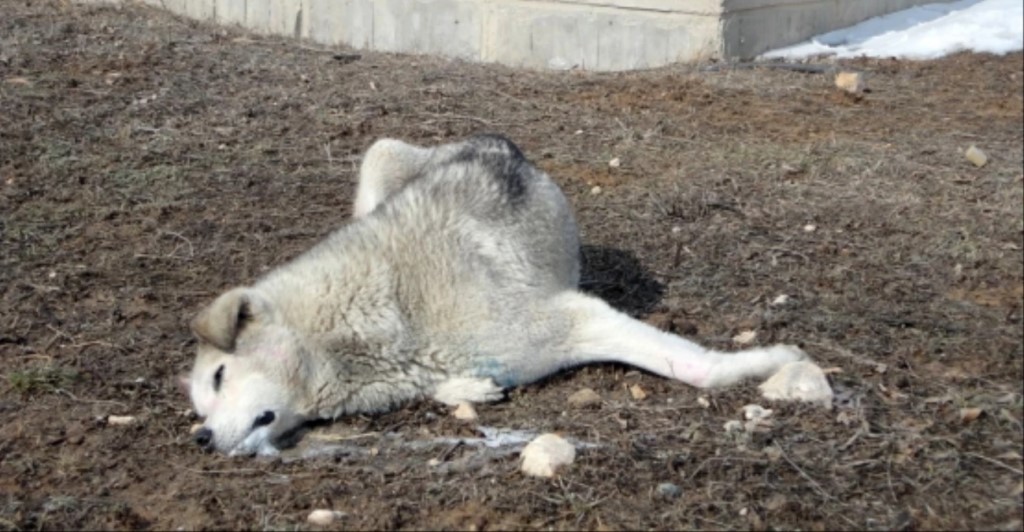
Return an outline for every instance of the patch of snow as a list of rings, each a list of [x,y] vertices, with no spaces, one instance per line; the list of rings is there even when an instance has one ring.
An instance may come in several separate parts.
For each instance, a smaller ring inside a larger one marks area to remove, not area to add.
[[[796,60],[822,55],[844,58],[861,57],[892,57],[916,60],[934,59],[958,52],[967,51],[1000,55],[1024,49],[1024,4],[1019,0],[960,0],[955,2],[928,4],[870,19],[856,25],[821,35],[803,43],[765,53],[760,58]]]

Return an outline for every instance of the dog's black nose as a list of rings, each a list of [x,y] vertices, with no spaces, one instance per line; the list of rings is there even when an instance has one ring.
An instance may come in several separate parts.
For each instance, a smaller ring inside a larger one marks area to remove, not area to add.
[[[202,427],[195,433],[193,438],[196,444],[205,449],[209,449],[212,444],[213,436],[212,430],[206,427]]]
[[[276,417],[273,411],[265,411],[256,418],[253,424],[253,429],[254,429],[271,424],[275,419]]]

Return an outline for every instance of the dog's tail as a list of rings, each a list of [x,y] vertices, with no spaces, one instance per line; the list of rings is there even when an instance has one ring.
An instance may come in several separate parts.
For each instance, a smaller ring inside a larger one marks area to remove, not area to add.
[[[710,350],[682,337],[662,331],[612,308],[602,300],[574,291],[570,291],[557,295],[554,301],[556,308],[573,322],[565,350],[570,359],[564,364],[570,366],[598,362],[619,362],[702,388],[729,386],[748,378],[767,378],[788,363],[805,359],[806,355],[796,346],[780,345],[726,353]]]

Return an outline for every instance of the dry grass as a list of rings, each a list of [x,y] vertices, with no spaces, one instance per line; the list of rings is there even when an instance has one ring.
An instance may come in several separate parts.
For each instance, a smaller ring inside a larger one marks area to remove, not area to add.
[[[874,90],[859,102],[837,94],[828,77],[781,71],[700,72],[685,66],[628,74],[538,73],[428,58],[365,53],[355,62],[286,42],[193,24],[153,10],[0,0],[0,352],[3,358],[0,398],[0,528],[302,528],[309,509],[327,506],[348,512],[344,528],[648,528],[784,529],[1021,528],[1024,239],[1024,70],[1021,53],[1005,57],[963,55],[933,62],[857,61]],[[823,365],[843,368],[832,380],[841,397],[833,412],[780,404],[769,432],[736,438],[721,430],[757,392],[748,388],[710,393],[710,408],[697,406],[698,391],[620,367],[589,367],[513,393],[509,401],[479,409],[482,425],[558,431],[595,443],[562,478],[548,482],[521,477],[512,454],[487,455],[474,446],[426,446],[430,436],[474,436],[437,405],[415,405],[385,416],[342,420],[333,429],[380,436],[345,440],[344,454],[296,462],[236,460],[199,454],[188,442],[188,404],[173,382],[192,357],[186,319],[220,290],[249,280],[311,245],[347,217],[359,153],[381,135],[432,144],[488,129],[512,137],[564,186],[577,211],[586,244],[585,287],[629,311],[723,349],[739,330],[756,329],[759,342],[801,342]],[[600,410],[566,410],[565,397],[586,385],[606,398]],[[991,162],[978,170],[961,153],[972,143],[988,152]],[[96,420],[111,414],[137,415],[137,425],[112,428]],[[679,498],[661,496],[655,488],[666,481],[682,488]],[[635,403],[626,388],[639,382],[650,397]],[[963,408],[981,408],[981,417],[964,422]],[[785,306],[768,304],[781,293],[791,297]],[[432,470],[425,462],[440,456],[446,465]]]

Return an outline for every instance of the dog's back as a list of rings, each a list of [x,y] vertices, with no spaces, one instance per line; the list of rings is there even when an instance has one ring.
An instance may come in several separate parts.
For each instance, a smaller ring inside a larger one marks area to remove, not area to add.
[[[394,231],[418,234],[417,242],[399,238],[406,247],[395,250],[396,258],[430,254],[434,246],[457,245],[457,254],[443,258],[488,278],[490,289],[523,284],[530,288],[557,290],[575,287],[579,280],[579,244],[577,228],[569,206],[561,191],[546,174],[531,164],[511,141],[497,135],[480,135],[461,143],[445,145],[433,149],[428,161],[405,186],[381,205],[380,214]],[[374,156],[372,148],[367,157]]]

